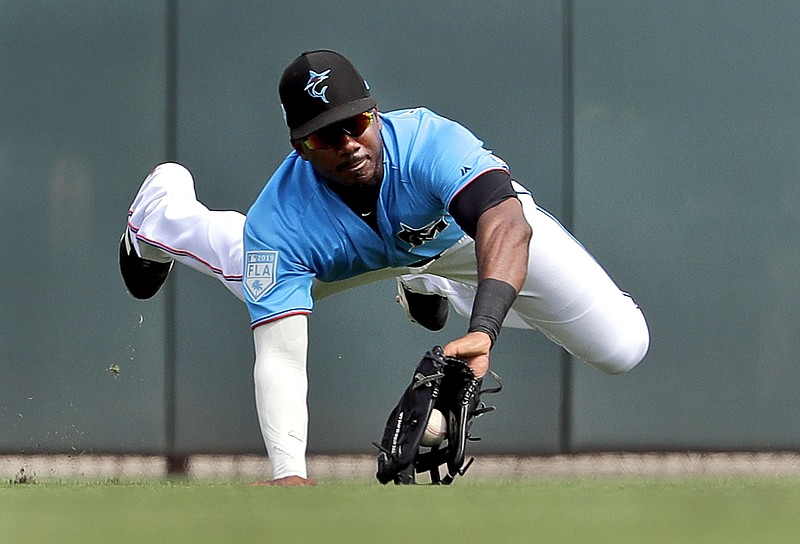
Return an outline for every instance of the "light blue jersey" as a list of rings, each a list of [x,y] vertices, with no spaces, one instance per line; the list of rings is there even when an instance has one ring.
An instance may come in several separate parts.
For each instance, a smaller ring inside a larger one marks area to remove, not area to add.
[[[463,237],[464,233],[448,212],[448,206],[456,194],[479,175],[491,170],[508,169],[506,164],[483,147],[483,143],[464,127],[423,108],[381,113],[384,173],[376,211],[379,234],[346,205],[315,172],[312,166],[295,152],[290,153],[269,181],[247,214],[244,236],[244,289],[253,327],[289,315],[310,313],[313,306],[311,289],[314,278],[324,282],[343,280],[377,269],[409,265],[438,255]]]

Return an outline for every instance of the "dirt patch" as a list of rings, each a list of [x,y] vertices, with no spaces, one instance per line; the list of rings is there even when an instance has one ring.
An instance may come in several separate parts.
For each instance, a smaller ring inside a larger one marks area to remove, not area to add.
[[[547,456],[479,456],[469,469],[468,476],[514,478],[570,476],[668,476],[699,475],[738,476],[800,476],[800,454],[792,452],[773,452],[769,453],[611,453]],[[35,475],[37,479],[58,478],[62,479],[79,478],[103,479],[156,478],[168,476],[168,464],[165,458],[157,456],[113,455],[82,455],[78,456],[40,455],[0,456],[0,480],[10,481],[22,474]],[[201,479],[262,479],[270,475],[270,463],[265,456],[247,455],[199,455],[189,457],[185,477]],[[373,478],[376,468],[375,456],[309,456],[309,473],[316,478],[352,479]]]

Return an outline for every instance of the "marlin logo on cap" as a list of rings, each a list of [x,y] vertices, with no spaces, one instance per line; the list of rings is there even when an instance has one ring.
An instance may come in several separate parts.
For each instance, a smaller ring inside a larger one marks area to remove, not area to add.
[[[328,69],[321,73],[317,73],[312,70],[309,70],[309,79],[304,89],[310,96],[320,99],[327,104],[329,101],[326,96],[328,86],[326,85],[320,88],[318,86],[324,81],[330,77],[329,75],[332,70]]]

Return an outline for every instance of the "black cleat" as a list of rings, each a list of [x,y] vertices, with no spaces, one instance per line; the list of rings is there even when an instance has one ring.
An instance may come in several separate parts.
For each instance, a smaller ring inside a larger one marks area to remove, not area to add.
[[[129,237],[129,231],[127,227],[120,241],[119,254],[119,265],[122,277],[129,293],[135,298],[143,300],[153,297],[165,282],[175,261],[164,263],[143,259],[137,255]]]
[[[397,283],[398,287],[398,294],[396,299],[404,309],[409,319],[427,329],[433,331],[439,331],[444,327],[447,321],[449,313],[449,305],[447,297],[432,293],[423,294],[414,292],[408,289],[404,283],[398,279]]]

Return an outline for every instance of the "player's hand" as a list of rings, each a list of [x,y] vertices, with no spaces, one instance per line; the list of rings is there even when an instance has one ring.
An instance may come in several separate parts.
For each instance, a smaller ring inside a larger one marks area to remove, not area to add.
[[[288,476],[286,477],[264,481],[256,482],[252,483],[253,486],[281,486],[285,487],[294,486],[317,486],[317,481],[313,479],[309,479],[298,476]]]
[[[489,353],[492,345],[490,337],[485,333],[476,331],[468,333],[464,336],[451,342],[444,346],[444,354],[447,356],[457,357],[465,361],[477,378],[481,378],[488,372],[490,364]]]

